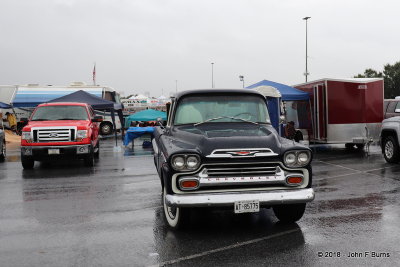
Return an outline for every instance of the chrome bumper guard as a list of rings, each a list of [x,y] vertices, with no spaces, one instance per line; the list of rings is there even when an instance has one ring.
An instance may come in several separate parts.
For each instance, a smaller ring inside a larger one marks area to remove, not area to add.
[[[166,202],[168,206],[177,207],[199,207],[228,206],[233,204],[238,201],[255,200],[259,200],[260,205],[272,205],[287,204],[304,203],[312,201],[315,196],[314,190],[311,188],[307,188],[303,189],[281,190],[262,192],[257,191],[251,192],[247,191],[243,192],[215,193],[200,194],[170,195],[166,195]]]

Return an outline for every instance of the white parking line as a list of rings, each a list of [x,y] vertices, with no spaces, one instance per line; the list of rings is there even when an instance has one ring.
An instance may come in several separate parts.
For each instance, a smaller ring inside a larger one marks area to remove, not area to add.
[[[329,165],[342,168],[350,170],[359,172],[359,170],[354,169],[346,167],[336,164],[329,163],[321,160],[316,160],[316,161]]]
[[[319,161],[326,164],[335,166],[351,170],[356,171],[348,174],[337,175],[335,176],[331,176],[320,178],[318,178],[312,179],[316,181],[326,179],[336,178],[357,174],[363,173],[380,177],[384,177],[382,175],[371,173],[369,172],[386,169],[392,168],[397,166],[396,165],[373,169],[362,171],[344,167],[344,166],[333,164],[328,163],[321,161]]]
[[[231,245],[222,247],[212,250],[206,251],[201,253],[195,254],[189,256],[183,257],[168,261],[162,262],[157,265],[153,265],[149,267],[159,266],[163,266],[177,263],[188,260],[193,259],[200,257],[207,256],[207,255],[232,249],[255,243],[266,240],[281,236],[295,232],[300,231],[300,229],[292,229],[294,230],[290,230],[278,233],[268,236],[251,240],[243,242],[241,242]]]

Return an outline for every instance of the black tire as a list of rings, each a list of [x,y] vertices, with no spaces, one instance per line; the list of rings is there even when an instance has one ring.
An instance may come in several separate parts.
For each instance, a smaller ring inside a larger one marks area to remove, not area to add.
[[[364,148],[365,144],[356,144],[357,149],[362,150]]]
[[[92,148],[90,152],[85,158],[84,161],[85,166],[89,167],[93,167],[95,163],[94,162],[95,156]]]
[[[352,143],[346,143],[345,146],[346,149],[353,149],[354,148],[354,144]]]
[[[184,228],[188,225],[188,221],[190,220],[190,211],[188,208],[184,208],[172,207],[167,206],[165,199],[166,194],[166,189],[164,186],[162,197],[163,206],[164,214],[164,218],[167,223],[171,229],[176,230]]]
[[[107,135],[109,135],[113,134],[114,130],[113,125],[109,122],[102,122],[100,125],[100,134],[104,136]]]
[[[388,136],[384,138],[382,147],[385,160],[389,163],[398,163],[400,160],[400,156],[398,143],[396,139],[392,136]]]
[[[98,142],[95,149],[96,149],[98,150],[94,153],[94,157],[95,159],[99,159],[100,149],[100,141],[98,141]]]
[[[33,169],[34,165],[34,161],[33,158],[25,156],[21,156],[21,162],[24,169]]]
[[[2,147],[0,151],[0,160],[1,162],[5,160],[6,156],[6,143],[4,139],[3,138],[3,142]]]
[[[305,211],[306,205],[305,203],[302,203],[298,204],[292,204],[278,205],[273,207],[273,210],[275,215],[281,222],[286,223],[293,223],[299,220],[303,215]]]

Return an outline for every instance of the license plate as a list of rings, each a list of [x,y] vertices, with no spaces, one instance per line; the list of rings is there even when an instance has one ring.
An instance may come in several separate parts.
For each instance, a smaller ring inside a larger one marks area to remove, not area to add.
[[[250,200],[248,201],[239,201],[234,203],[234,212],[237,213],[244,213],[255,212],[259,212],[260,208],[259,201],[257,200]]]
[[[54,154],[60,154],[60,150],[58,149],[48,149],[48,153],[49,155]]]

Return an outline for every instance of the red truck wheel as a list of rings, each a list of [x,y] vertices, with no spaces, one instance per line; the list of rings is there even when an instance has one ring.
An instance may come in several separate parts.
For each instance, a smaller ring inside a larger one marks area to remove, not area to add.
[[[2,148],[0,152],[0,161],[4,161],[6,157],[6,142],[4,141],[2,145]]]
[[[24,156],[21,156],[21,162],[24,169],[33,169],[34,165],[34,160],[32,158]]]
[[[85,166],[89,167],[93,167],[94,165],[94,161],[95,159],[93,150],[92,148],[89,154],[84,160]]]

